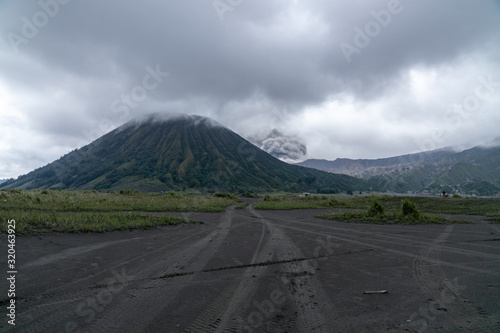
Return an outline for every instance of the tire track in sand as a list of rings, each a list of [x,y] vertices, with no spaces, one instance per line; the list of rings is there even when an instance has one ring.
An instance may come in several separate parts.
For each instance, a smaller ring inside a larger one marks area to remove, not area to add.
[[[285,330],[304,332],[340,332],[344,331],[335,322],[336,316],[324,289],[312,272],[304,270],[304,266],[299,263],[303,261],[295,261],[296,258],[304,258],[302,252],[288,236],[282,230],[253,209],[253,205],[249,205],[246,210],[263,225],[263,233],[254,253],[252,261],[256,262],[275,261],[284,261],[280,264],[284,271],[281,281],[288,294],[288,299],[297,310],[297,318],[287,318],[287,327],[280,327]],[[268,266],[253,266],[246,269],[240,282],[225,289],[219,298],[210,305],[184,332],[234,332],[263,331],[264,327],[249,327],[244,320],[252,295],[257,289],[262,280],[263,275],[267,272]],[[262,246],[265,228],[270,232],[266,242]]]
[[[156,264],[145,272],[138,273],[137,283],[131,283],[130,287],[125,290],[126,294],[112,304],[106,312],[90,326],[90,331],[96,331],[101,330],[122,332],[126,330],[131,331],[147,331],[150,324],[161,318],[165,308],[171,303],[197,274],[180,275],[173,281],[169,279],[164,279],[160,277],[178,274],[187,271],[201,271],[218,249],[228,234],[233,221],[235,206],[231,206],[226,211],[216,229],[211,233],[197,242],[192,246],[181,251],[176,255]]]
[[[64,331],[66,323],[75,322],[81,325],[82,332],[113,331],[121,332],[126,328],[135,331],[142,331],[147,325],[149,320],[175,297],[186,283],[175,283],[167,293],[162,293],[161,289],[172,284],[158,277],[180,273],[185,270],[199,271],[205,266],[227,235],[231,226],[234,213],[234,205],[226,210],[215,230],[210,233],[190,246],[175,252],[167,258],[135,272],[126,272],[134,278],[124,284],[118,281],[111,289],[111,302],[95,312],[97,318],[83,317],[82,312],[78,313],[77,306],[90,297],[95,299],[99,290],[107,286],[113,267],[98,275],[103,277],[92,286],[78,287],[78,283],[72,282],[67,285],[57,287],[36,297],[37,300],[43,300],[44,304],[32,306],[22,313],[25,318],[31,318],[19,329],[24,332],[57,331]],[[153,253],[160,257],[166,246],[155,250],[147,255],[141,255],[126,262],[128,263],[146,258],[150,258]],[[193,276],[182,276],[182,281],[191,280]],[[83,278],[80,282],[90,279],[95,279],[95,276]],[[124,267],[125,263],[121,263],[113,268]],[[75,311],[67,311],[68,306]],[[148,311],[140,311],[148,307]],[[152,307],[155,303],[159,304]]]
[[[418,332],[423,332],[429,327],[438,330],[443,330],[439,318],[440,315],[449,315],[453,316],[453,320],[447,321],[454,326],[443,328],[447,331],[461,331],[492,332],[498,329],[497,319],[487,317],[484,313],[469,300],[465,298],[461,292],[467,286],[460,286],[456,277],[453,282],[446,278],[441,265],[432,262],[432,260],[439,260],[443,244],[450,235],[453,230],[453,225],[449,225],[430,245],[421,250],[419,255],[413,260],[413,268],[414,274],[422,291],[429,300],[429,304],[425,307],[419,309],[420,313],[426,311],[429,313],[424,320],[417,316],[420,319],[413,324],[421,326]]]
[[[341,326],[338,320],[338,316],[333,308],[325,290],[320,282],[315,275],[315,271],[312,266],[306,267],[303,262],[296,262],[293,261],[283,264],[284,275],[282,281],[288,289],[289,295],[297,310],[296,327],[300,332],[343,332],[348,330]],[[278,244],[277,252],[280,260],[289,260],[295,258],[305,257],[300,249],[285,233],[282,229],[263,217],[260,213],[252,209],[252,214],[268,226],[272,234],[279,235],[281,240]]]
[[[20,332],[36,332],[49,331],[56,327],[63,327],[60,331],[64,331],[65,323],[72,322],[75,318],[75,314],[66,311],[68,307],[76,308],[78,303],[80,303],[87,298],[96,296],[96,288],[86,286],[82,287],[81,284],[91,280],[98,281],[94,286],[105,285],[106,280],[114,279],[110,276],[124,275],[124,265],[141,259],[154,253],[159,252],[170,246],[184,242],[205,232],[199,232],[176,241],[168,246],[164,246],[153,251],[146,255],[142,254],[112,267],[107,268],[93,275],[91,275],[63,284],[28,297],[19,297],[19,304],[24,304],[20,307],[19,318],[15,328]],[[67,259],[67,256],[57,256],[57,260]],[[150,237],[136,237],[131,240],[141,239]],[[121,243],[121,241],[111,243],[116,244]],[[119,270],[120,266],[122,269],[121,274]],[[112,244],[107,242],[106,246]],[[102,248],[101,246],[91,248]]]
[[[260,238],[252,257],[250,264],[251,266],[246,268],[239,283],[232,284],[223,290],[221,294],[215,301],[208,305],[206,310],[192,322],[190,326],[183,331],[187,333],[228,332],[241,332],[241,316],[235,317],[243,302],[248,302],[248,296],[258,288],[258,279],[265,274],[268,268],[268,265],[259,266],[254,264],[265,262],[271,262],[275,255],[275,248],[280,239],[272,234],[267,237],[267,241],[264,243],[266,236],[266,225],[262,223],[262,230]],[[249,206],[246,210],[249,211]]]

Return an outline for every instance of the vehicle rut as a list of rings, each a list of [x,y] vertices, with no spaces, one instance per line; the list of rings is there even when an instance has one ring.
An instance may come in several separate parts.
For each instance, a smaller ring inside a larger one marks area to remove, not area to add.
[[[160,256],[170,244],[133,258],[96,274],[56,287],[30,298],[31,303],[38,301],[39,303],[20,313],[22,320],[17,328],[21,332],[64,331],[66,324],[77,325],[83,332],[106,331],[122,331],[123,327],[140,330],[146,327],[154,314],[173,300],[185,283],[178,281],[173,284],[157,277],[177,274],[186,271],[201,271],[223,241],[229,232],[234,214],[234,205],[225,212],[215,230],[191,245],[174,252],[171,256],[152,264],[148,261],[153,255]],[[78,312],[78,306],[90,298],[95,298],[102,289],[112,301],[102,307],[96,308],[95,317],[82,315],[83,311]],[[110,276],[120,272],[120,266],[123,274],[125,265],[132,262],[136,262],[134,269],[126,273],[128,277],[133,276],[130,281],[120,281],[116,278],[113,286],[109,284]],[[170,291],[161,296],[161,306],[155,307],[157,311],[142,312],[140,309],[150,305],[168,285]],[[206,232],[202,231],[184,238],[179,243]],[[191,280],[194,275],[182,277],[183,280]],[[66,311],[67,306],[75,308],[75,312]],[[88,281],[96,281],[89,286]],[[87,285],[81,286],[85,281]]]
[[[429,301],[429,304],[422,308],[426,311],[429,310],[430,316],[424,320],[417,322],[420,326],[420,332],[430,327],[437,331],[441,331],[443,328],[440,323],[439,316],[443,316],[448,315],[453,316],[453,320],[447,320],[449,327],[444,328],[447,331],[465,331],[492,332],[499,327],[496,318],[490,318],[481,313],[475,305],[463,295],[463,290],[467,286],[460,286],[460,282],[458,277],[447,279],[440,264],[432,261],[434,260],[438,261],[441,253],[443,244],[453,231],[453,225],[449,225],[429,246],[423,248],[413,262],[413,268],[414,274],[422,291]]]
[[[234,205],[226,210],[219,224],[214,231],[191,246],[183,250],[177,255],[159,262],[146,270],[137,274],[138,281],[125,290],[127,297],[122,297],[111,305],[108,311],[90,326],[91,332],[105,327],[107,331],[122,331],[126,329],[140,332],[146,331],[151,322],[162,316],[163,310],[174,300],[186,285],[194,278],[197,274],[182,275],[181,272],[199,271],[207,264],[228,234],[232,224],[234,215]],[[160,277],[179,274],[178,278],[174,281],[160,278]]]

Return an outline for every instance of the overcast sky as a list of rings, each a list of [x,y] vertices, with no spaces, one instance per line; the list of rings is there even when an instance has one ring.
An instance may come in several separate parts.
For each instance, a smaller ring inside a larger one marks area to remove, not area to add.
[[[470,146],[492,140],[500,134],[500,1],[438,0],[363,1],[359,0],[217,0],[121,1],[62,0],[17,1],[0,1],[0,178],[16,177],[51,162],[71,150],[81,147],[132,118],[151,112],[176,112],[209,116],[246,138],[253,138],[276,151],[289,149],[295,158],[379,158],[454,145]]]

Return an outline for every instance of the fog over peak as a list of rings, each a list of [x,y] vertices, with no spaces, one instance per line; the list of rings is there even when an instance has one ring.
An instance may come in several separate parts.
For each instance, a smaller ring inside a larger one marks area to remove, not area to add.
[[[136,126],[151,123],[160,123],[178,120],[183,120],[192,123],[196,126],[202,124],[206,126],[213,127],[223,127],[222,125],[211,118],[194,114],[175,113],[167,112],[154,112],[141,115],[133,119],[123,126],[127,127],[135,125]]]
[[[500,137],[496,137],[496,138],[488,142],[482,144],[481,147],[488,148],[496,147],[500,147]]]
[[[497,58],[500,53],[500,1],[485,0],[480,3],[464,0],[420,1],[402,0],[304,1],[224,1],[230,8],[222,13],[211,1],[92,1],[29,0],[0,2],[0,151],[0,178],[15,177],[52,161],[65,153],[88,143],[137,117],[151,112],[193,114],[209,117],[244,137],[253,137],[263,128],[278,129],[288,136],[301,138],[295,143],[274,137],[266,143],[266,149],[295,158],[305,155],[302,144],[311,158],[380,158],[457,145],[473,146],[497,138],[500,125],[500,65]]]

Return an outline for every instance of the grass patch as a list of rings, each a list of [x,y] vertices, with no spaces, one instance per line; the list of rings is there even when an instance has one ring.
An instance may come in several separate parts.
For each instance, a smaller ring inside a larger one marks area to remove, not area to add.
[[[238,205],[234,208],[240,210],[242,209],[245,209],[248,205],[248,203],[243,203]]]
[[[0,190],[0,210],[28,210],[80,212],[84,211],[93,212],[130,211],[146,211],[151,212],[168,211],[183,212],[187,211],[204,212],[223,212],[227,206],[240,201],[235,195],[223,196],[199,195],[183,195],[173,192],[161,194],[125,191],[121,193],[100,193],[93,191],[44,191]]]
[[[258,201],[255,207],[256,209],[271,210],[281,210],[304,209],[326,208],[343,207],[348,207],[345,200],[324,196],[317,196],[297,197],[275,196],[265,195],[264,198]]]
[[[236,202],[240,202],[242,200],[240,199],[239,199],[237,195],[229,193],[215,193],[212,195],[216,198],[224,198],[230,200],[232,200]]]
[[[465,215],[476,215],[489,216],[492,218],[500,218],[500,198],[460,198],[420,197],[388,196],[389,195],[369,196],[362,196],[347,198],[342,198],[312,195],[308,197],[288,196],[271,196],[267,195],[256,204],[257,209],[281,210],[300,209],[323,208],[349,208],[361,210],[368,209],[375,199],[386,211],[400,211],[402,203],[405,199],[415,203],[420,213],[444,214]]]
[[[467,221],[450,219],[436,215],[425,215],[420,213],[415,203],[405,198],[402,202],[400,212],[394,211],[388,214],[385,214],[385,209],[378,201],[374,200],[369,208],[365,211],[351,211],[340,213],[319,214],[316,217],[333,220],[336,220],[348,222],[354,222],[378,224],[440,224],[463,223],[468,223]]]
[[[366,196],[347,199],[350,208],[362,209],[366,207],[375,199],[381,203],[386,209],[391,211],[398,210],[404,200],[409,200],[415,203],[421,213],[447,214],[462,215],[481,215],[486,216],[499,212],[500,202],[500,198],[454,198],[450,197],[446,198],[434,197],[413,197],[391,196]]]
[[[12,219],[16,220],[16,232],[20,234],[31,234],[49,231],[64,232],[100,232],[116,230],[123,230],[152,228],[160,226],[191,222],[191,220],[175,217],[161,216],[152,212],[183,212],[187,211],[198,212],[219,212],[224,211],[226,207],[240,201],[237,197],[230,195],[219,196],[205,195],[183,195],[173,192],[161,194],[134,192],[127,190],[123,190],[118,193],[99,193],[95,191],[56,191],[44,190],[40,191],[6,190],[0,190],[0,233],[5,233],[8,220]]]
[[[449,219],[438,215],[421,215],[417,218],[411,215],[405,216],[401,214],[395,213],[371,216],[361,210],[352,212],[334,213],[320,214],[315,216],[320,218],[345,222],[380,224],[442,224],[465,223],[470,223],[464,220]]]
[[[488,220],[492,222],[493,223],[500,223],[500,211],[496,213],[494,213],[488,214]]]
[[[137,212],[71,212],[37,211],[27,211],[15,210],[7,212],[0,212],[0,233],[6,233],[8,219],[14,219],[16,222],[16,233],[25,235],[45,233],[50,231],[59,232],[103,232],[120,230],[147,229],[170,225],[176,225],[186,223],[202,223],[202,222],[180,217],[164,216],[151,213]]]
[[[248,198],[257,198],[260,196],[256,193],[244,192],[246,193],[242,193],[241,196]]]

